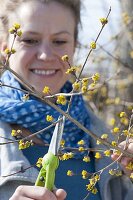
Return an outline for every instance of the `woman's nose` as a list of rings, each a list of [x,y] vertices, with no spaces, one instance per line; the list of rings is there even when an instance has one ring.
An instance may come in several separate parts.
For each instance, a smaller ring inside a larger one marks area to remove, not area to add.
[[[51,46],[46,44],[44,44],[40,46],[38,50],[37,57],[38,59],[46,61],[49,60],[47,61],[51,60],[50,61],[54,59],[54,54],[53,50]]]

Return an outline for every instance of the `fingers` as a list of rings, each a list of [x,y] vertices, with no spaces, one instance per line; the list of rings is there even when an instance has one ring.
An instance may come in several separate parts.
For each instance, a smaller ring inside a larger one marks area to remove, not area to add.
[[[19,186],[16,190],[12,197],[11,196],[10,200],[36,200],[34,199],[39,200],[57,200],[57,199],[54,194],[45,188],[44,187],[34,186]]]
[[[66,198],[67,194],[65,190],[61,189],[56,189],[52,192],[56,195],[57,199],[58,200],[64,200]]]
[[[129,176],[130,176],[130,175],[133,171],[133,167],[130,167],[128,170],[127,166],[130,164],[133,165],[133,164],[130,163],[133,163],[133,158],[127,157],[123,155],[119,161],[122,167],[124,172]],[[130,139],[127,147],[126,151],[128,151],[128,152],[133,154],[133,139]],[[114,152],[111,157],[114,161],[115,160],[120,156],[118,155],[116,155],[118,154]],[[124,149],[126,144],[126,141],[124,141],[120,143],[119,146],[120,148]]]

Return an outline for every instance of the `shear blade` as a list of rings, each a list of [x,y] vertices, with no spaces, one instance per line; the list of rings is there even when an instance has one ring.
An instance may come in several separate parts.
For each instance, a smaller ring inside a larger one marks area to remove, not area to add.
[[[57,155],[60,147],[60,143],[62,138],[64,127],[65,120],[65,116],[62,116],[60,117],[59,118],[60,121],[56,124],[53,134],[53,135],[51,139],[51,140],[48,151],[49,152],[54,153],[52,154]]]

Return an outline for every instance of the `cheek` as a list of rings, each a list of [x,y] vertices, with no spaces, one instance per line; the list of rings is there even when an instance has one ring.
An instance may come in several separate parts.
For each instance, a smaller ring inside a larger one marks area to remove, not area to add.
[[[11,68],[16,68],[20,71],[22,69],[27,68],[27,67],[29,64],[33,59],[33,53],[29,51],[23,50],[19,49],[15,54],[11,56],[10,60],[9,64],[10,63],[11,66],[12,64]]]

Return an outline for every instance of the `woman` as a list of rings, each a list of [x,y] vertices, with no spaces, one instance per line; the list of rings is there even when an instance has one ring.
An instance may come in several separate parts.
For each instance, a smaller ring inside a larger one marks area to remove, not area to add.
[[[59,92],[70,92],[72,89],[71,83],[67,82],[69,76],[65,73],[69,66],[60,59],[64,55],[68,55],[70,64],[72,64],[73,56],[77,41],[78,25],[80,21],[80,0],[22,0],[7,0],[4,6],[2,19],[4,31],[1,44],[2,53],[7,47],[11,48],[13,38],[11,34],[7,34],[8,29],[16,22],[21,24],[23,32],[22,36],[16,38],[14,45],[16,53],[12,55],[9,61],[10,68],[19,74],[24,80],[29,82],[37,91],[42,92],[44,87],[48,86],[52,94]],[[1,150],[1,176],[12,174],[12,176],[2,177],[0,183],[1,184],[0,191],[1,199],[5,200],[34,199],[38,200],[47,199],[56,199],[60,200],[65,199],[66,195],[65,191],[60,189],[53,192],[48,191],[47,189],[28,185],[33,185],[39,172],[34,168],[23,170],[28,166],[35,164],[36,158],[43,156],[47,149],[39,146],[34,146],[22,151],[18,150],[18,144],[14,144],[2,145]],[[30,96],[29,100],[22,102],[24,93],[22,91],[3,87],[1,87],[0,96],[0,116],[1,122],[0,124],[2,136],[13,139],[10,135],[13,128],[21,129],[23,137],[28,131],[33,133],[42,129],[50,124],[45,119],[46,115],[51,114],[57,120],[59,113],[47,105],[41,103],[34,97]],[[64,188],[67,192],[67,199],[71,200],[78,199],[83,199],[87,194],[85,186],[89,181],[83,180],[79,176],[67,177],[66,173],[68,169],[72,169],[78,175],[84,168],[88,171],[94,171],[102,168],[110,162],[108,159],[102,160],[95,164],[93,158],[90,164],[81,162],[82,155],[76,154],[75,158],[64,162],[60,162],[60,166],[57,172],[56,178],[57,178],[55,186]],[[130,200],[132,188],[128,189],[131,184],[130,180],[127,178],[123,181],[124,176],[111,179],[106,171],[98,185],[100,192],[95,195],[89,195],[88,199],[102,200],[116,200],[114,199]],[[86,109],[81,96],[73,97],[72,108],[70,111],[70,115],[79,121],[87,128],[94,132],[99,136],[107,131],[106,127],[101,123],[91,111]],[[96,146],[94,140],[80,130],[67,119],[63,136],[66,142],[66,146],[71,147],[77,147],[77,142],[82,139],[86,142],[87,147]],[[25,89],[21,82],[16,79],[10,72],[6,71],[2,76],[1,81],[7,84],[18,88]],[[47,133],[45,132],[35,139],[36,144],[49,143],[53,129],[50,129]],[[67,104],[59,107],[65,111],[67,108]],[[114,183],[119,189],[119,193],[115,190]],[[16,174],[19,170],[22,172]],[[18,186],[20,185],[27,185],[25,186]]]

